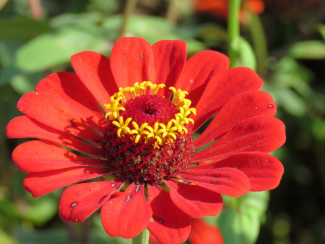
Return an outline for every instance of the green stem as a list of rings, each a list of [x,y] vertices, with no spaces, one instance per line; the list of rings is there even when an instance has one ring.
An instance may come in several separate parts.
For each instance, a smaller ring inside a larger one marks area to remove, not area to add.
[[[123,19],[119,33],[119,37],[123,37],[125,34],[126,27],[130,16],[136,7],[137,1],[138,0],[127,0],[126,3],[124,10],[123,17]]]
[[[268,71],[267,60],[268,53],[267,48],[267,43],[264,30],[260,19],[259,16],[256,15],[250,12],[249,13],[250,17],[249,24],[251,34],[253,42],[254,47],[254,51],[256,55],[257,61],[257,72],[262,78],[266,78],[267,76]]]
[[[139,235],[134,238],[133,237],[132,244],[148,244],[149,242],[149,231],[146,227]]]
[[[228,52],[230,60],[230,67],[236,67],[237,65],[237,61],[238,53],[235,47],[235,43],[239,37],[240,35],[239,11],[241,3],[241,0],[230,0],[229,10],[228,19],[228,38],[229,48]]]

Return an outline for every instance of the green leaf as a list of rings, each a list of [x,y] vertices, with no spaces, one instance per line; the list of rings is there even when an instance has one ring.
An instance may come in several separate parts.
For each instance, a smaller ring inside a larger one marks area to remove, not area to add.
[[[318,24],[318,29],[324,40],[325,40],[325,25],[320,24],[319,26]]]
[[[284,88],[279,88],[277,89],[276,90],[276,99],[281,106],[290,114],[295,116],[300,117],[306,114],[307,110],[307,105],[304,99],[290,89]]]
[[[28,40],[46,32],[50,31],[52,28],[47,23],[31,19],[25,18],[13,18],[6,21],[1,22],[0,25],[0,39],[11,39]]]
[[[306,41],[295,43],[292,47],[289,53],[290,53],[292,57],[300,59],[324,59],[325,57],[325,43],[321,41],[311,40],[310,41]]]
[[[52,32],[44,34],[32,40],[18,50],[16,54],[16,66],[23,71],[28,72],[36,72],[51,68],[51,67],[67,63],[69,62],[72,55],[82,51],[89,50],[100,52],[106,51],[107,47],[105,39],[100,35],[95,26],[91,25],[85,26],[68,26]]]
[[[223,195],[223,197],[228,208],[222,210],[222,211],[218,218],[217,217],[219,227],[223,235],[225,243],[238,244],[251,244],[255,243],[259,233],[260,224],[264,217],[268,202],[269,198],[269,195],[267,191],[263,192],[251,192],[239,198],[231,198]]]
[[[240,59],[242,64],[242,66],[250,68],[256,71],[256,58],[253,50],[251,46],[244,38],[240,38],[237,45],[238,45],[237,50],[239,54]]]
[[[78,14],[68,13],[62,14],[53,18],[52,18],[50,22],[52,26],[57,28],[60,27],[67,25],[78,24],[87,24],[92,23],[94,24],[98,22],[102,19],[104,15],[102,13],[96,12],[91,12],[89,13],[82,13]]]
[[[52,230],[32,231],[27,231],[20,228],[16,228],[14,231],[14,235],[18,240],[20,244],[45,244],[43,243],[50,244],[64,244],[68,243],[68,235],[67,231],[63,229],[57,230]]]
[[[175,27],[164,19],[160,17],[140,15],[136,16],[131,16],[126,29],[126,36],[135,36],[140,37],[146,39],[149,43],[153,44],[158,41],[167,39],[172,40],[180,39],[187,42],[187,50],[190,56],[198,52],[206,49],[206,47],[203,43],[196,40],[189,36],[187,31],[179,31],[179,28]],[[122,22],[122,15],[115,15],[108,18],[103,21],[102,26],[106,33],[108,39],[116,39]]]

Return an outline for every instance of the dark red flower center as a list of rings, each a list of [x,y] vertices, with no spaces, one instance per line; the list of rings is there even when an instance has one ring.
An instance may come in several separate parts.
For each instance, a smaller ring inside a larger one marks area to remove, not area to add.
[[[161,184],[178,172],[186,169],[191,163],[191,157],[194,151],[194,147],[192,143],[193,138],[189,123],[194,121],[188,117],[191,113],[195,114],[196,110],[190,107],[191,101],[185,98],[187,93],[179,89],[170,88],[173,92],[173,101],[157,95],[158,89],[162,88],[166,85],[160,84],[153,84],[150,82],[143,82],[141,83],[135,83],[133,87],[120,88],[118,92],[111,97],[111,104],[104,105],[104,108],[109,110],[106,115],[110,120],[105,132],[102,146],[104,150],[108,165],[114,176],[119,177],[132,182],[144,183],[154,185]]]

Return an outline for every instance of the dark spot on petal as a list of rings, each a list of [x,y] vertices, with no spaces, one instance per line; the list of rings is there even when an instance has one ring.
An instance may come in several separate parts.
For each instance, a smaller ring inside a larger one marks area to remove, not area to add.
[[[142,51],[141,53],[141,57],[143,58],[144,57],[144,53]]]
[[[127,200],[127,202],[131,200],[131,195],[128,195],[126,202]]]
[[[72,126],[77,127],[75,123],[71,120],[69,121]]]
[[[78,202],[75,202],[71,204],[72,209],[73,208],[77,205],[78,205]]]
[[[76,195],[79,195],[78,191],[77,193],[76,191]]]
[[[161,219],[158,220],[159,223],[163,223],[163,220]]]
[[[273,105],[271,104],[268,105],[269,108],[273,108]]]

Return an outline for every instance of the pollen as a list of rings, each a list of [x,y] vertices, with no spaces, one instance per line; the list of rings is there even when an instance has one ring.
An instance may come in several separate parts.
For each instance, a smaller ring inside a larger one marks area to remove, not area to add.
[[[110,100],[111,104],[105,104],[103,107],[108,110],[105,116],[118,128],[117,133],[118,137],[127,136],[137,144],[143,138],[145,143],[152,142],[157,149],[164,144],[172,142],[177,139],[180,135],[188,133],[187,125],[195,121],[189,117],[192,113],[196,115],[196,109],[191,107],[191,101],[185,98],[188,92],[172,87],[168,88],[173,92],[172,101],[158,95],[159,89],[164,88],[165,84],[153,84],[149,81],[145,81],[141,83],[136,82],[133,87],[119,88],[119,91],[112,96]]]

